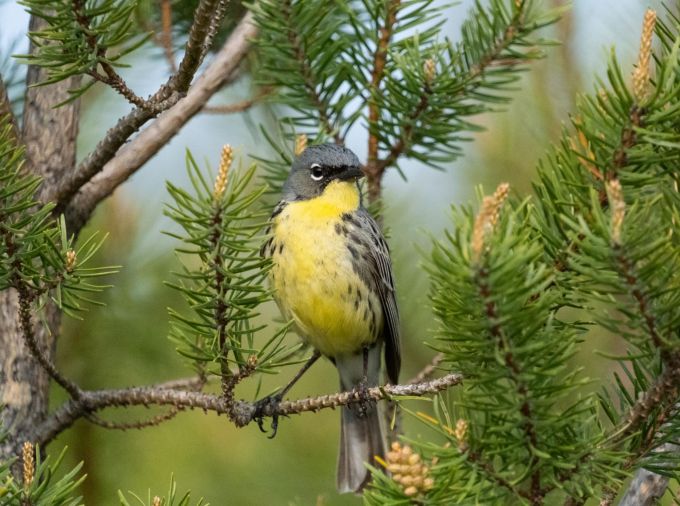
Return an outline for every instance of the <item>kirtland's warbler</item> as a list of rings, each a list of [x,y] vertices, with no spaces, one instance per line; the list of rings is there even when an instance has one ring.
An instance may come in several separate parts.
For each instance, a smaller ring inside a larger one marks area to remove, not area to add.
[[[314,356],[279,396],[284,393],[320,355],[327,357],[338,368],[341,389],[363,391],[368,387],[378,385],[380,380],[381,352],[384,344],[386,372],[390,382],[397,384],[400,365],[400,344],[399,319],[388,247],[375,221],[362,206],[358,179],[363,176],[358,158],[347,148],[327,144],[308,147],[294,162],[280,201],[273,212],[270,237],[263,247],[263,254],[272,259],[271,279],[277,302],[285,318],[292,320],[301,338],[315,349]],[[342,408],[340,450],[338,463],[337,484],[339,492],[359,492],[371,477],[364,463],[375,464],[375,456],[384,456],[385,448],[379,411],[375,403],[365,403]]]

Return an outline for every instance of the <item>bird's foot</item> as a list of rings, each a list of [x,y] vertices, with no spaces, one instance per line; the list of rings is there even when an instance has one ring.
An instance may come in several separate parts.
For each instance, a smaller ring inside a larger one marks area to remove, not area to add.
[[[352,404],[351,407],[355,412],[358,417],[365,417],[374,402],[370,397],[368,392],[369,388],[367,379],[364,378],[352,389],[353,397],[359,401]]]
[[[272,417],[271,426],[272,433],[268,437],[269,439],[273,439],[277,433],[279,419],[279,415],[275,413],[276,409],[282,400],[282,394],[274,394],[266,397],[255,402],[255,409],[253,415],[253,419],[256,421],[261,432],[266,433],[267,431],[264,427],[264,418],[268,416]]]

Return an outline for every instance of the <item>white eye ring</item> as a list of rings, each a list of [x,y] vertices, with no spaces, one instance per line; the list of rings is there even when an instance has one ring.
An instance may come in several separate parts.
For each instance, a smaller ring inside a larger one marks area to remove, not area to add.
[[[320,181],[323,177],[323,172],[320,165],[315,163],[311,165],[311,178],[316,181]]]

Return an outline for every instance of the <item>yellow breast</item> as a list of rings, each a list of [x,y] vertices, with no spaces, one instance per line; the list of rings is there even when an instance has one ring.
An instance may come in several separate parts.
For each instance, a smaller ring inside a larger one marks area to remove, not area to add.
[[[347,248],[347,238],[340,227],[343,213],[355,211],[359,205],[359,192],[354,183],[336,181],[330,183],[322,195],[313,199],[289,203],[279,215],[275,217],[272,225],[273,239],[271,250],[273,263],[271,275],[277,301],[285,317],[293,320],[302,338],[325,355],[332,357],[347,353],[355,353],[375,340],[382,327],[382,312],[379,300],[376,295],[372,294],[353,268],[352,259]]]

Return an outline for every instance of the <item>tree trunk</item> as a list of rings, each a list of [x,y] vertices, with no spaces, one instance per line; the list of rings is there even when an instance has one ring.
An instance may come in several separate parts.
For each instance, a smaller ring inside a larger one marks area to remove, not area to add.
[[[18,297],[14,290],[0,291],[0,402],[3,406],[0,416],[0,427],[4,426],[9,432],[9,437],[0,448],[0,460],[16,454],[28,431],[47,416],[49,395],[49,378],[24,344],[18,320]],[[79,102],[75,101],[55,109],[54,106],[69,97],[67,90],[76,87],[78,83],[70,79],[48,86],[27,88],[23,120],[22,141],[26,148],[26,170],[38,175],[44,179],[37,196],[41,202],[49,202],[58,189],[62,176],[75,168],[79,109]],[[48,357],[53,357],[61,318],[60,311],[51,303],[44,308],[44,319],[49,329],[37,317],[34,322],[36,338]],[[28,68],[27,86],[45,80],[45,72],[32,66]],[[45,23],[38,18],[31,16],[30,31],[38,30]],[[31,45],[31,53],[36,49]]]

